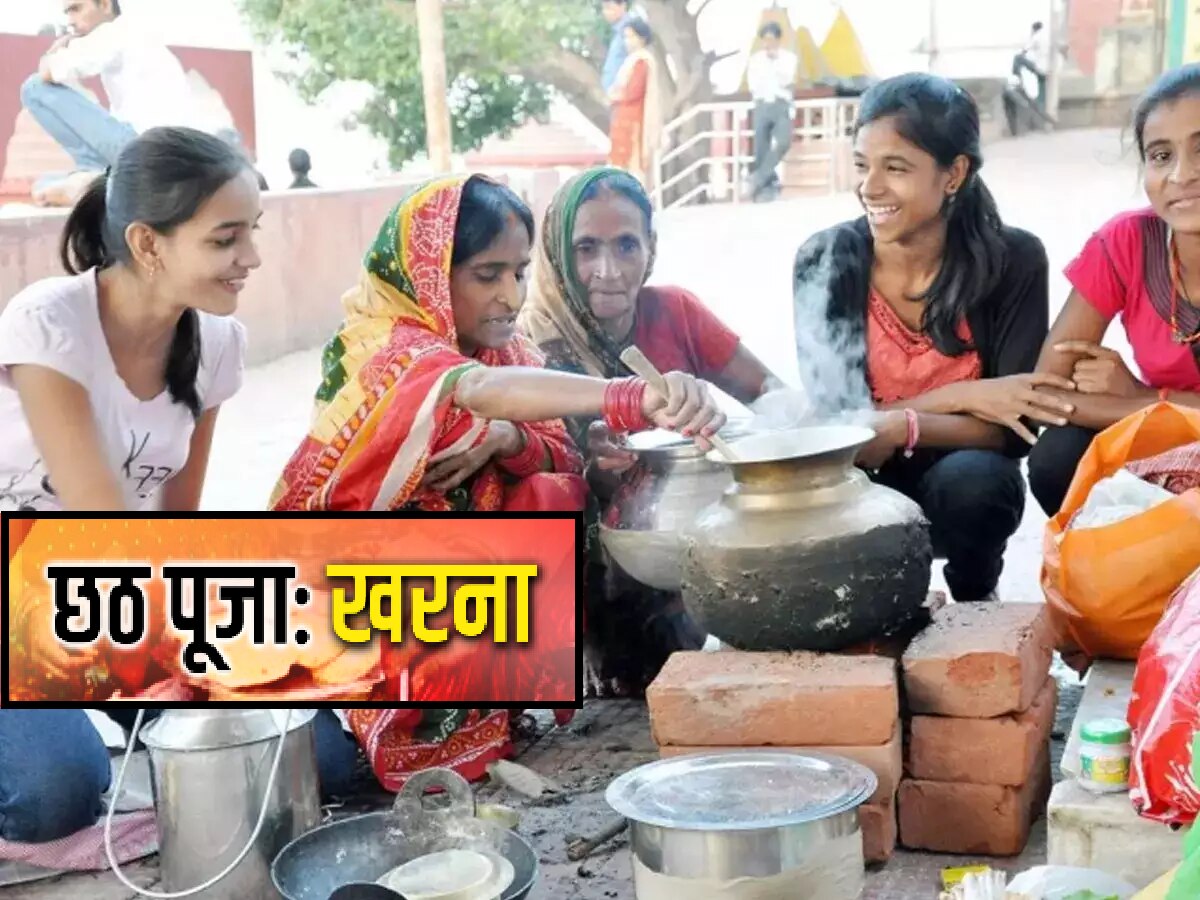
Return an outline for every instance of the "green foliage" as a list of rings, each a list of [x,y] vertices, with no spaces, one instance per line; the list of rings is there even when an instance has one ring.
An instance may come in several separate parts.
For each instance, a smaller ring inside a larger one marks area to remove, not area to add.
[[[286,46],[295,68],[287,77],[310,103],[337,81],[364,82],[373,88],[373,96],[357,114],[355,120],[388,143],[392,165],[400,166],[425,149],[426,134],[415,4],[410,0],[238,0],[261,41]],[[505,134],[530,117],[546,113],[550,97],[550,77],[545,74],[547,64],[565,53],[585,60],[597,73],[601,64],[607,27],[594,4],[585,0],[448,0],[445,7],[445,43],[454,147],[459,151],[475,149],[491,134]]]

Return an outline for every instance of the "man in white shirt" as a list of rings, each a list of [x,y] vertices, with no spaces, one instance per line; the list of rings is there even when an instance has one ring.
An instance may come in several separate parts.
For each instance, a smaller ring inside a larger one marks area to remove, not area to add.
[[[21,92],[22,104],[38,122],[72,157],[79,172],[96,174],[114,165],[123,147],[137,135],[159,125],[203,127],[182,65],[165,45],[143,37],[120,11],[120,0],[63,0],[65,13],[71,25],[71,33],[55,42],[40,62],[38,72],[25,82]],[[69,85],[99,75],[111,106],[106,110]]]
[[[1014,75],[1021,76],[1022,70],[1028,70],[1037,80],[1037,102],[1041,108],[1045,109],[1047,76],[1050,66],[1051,49],[1048,34],[1041,21],[1033,23],[1029,40],[1014,61]]]
[[[785,157],[792,143],[794,86],[798,62],[797,55],[782,48],[782,30],[778,24],[769,21],[759,32],[762,48],[751,56],[748,71],[748,84],[755,104],[753,117],[754,131],[754,162],[750,188],[754,201],[772,199],[780,190],[776,169]]]

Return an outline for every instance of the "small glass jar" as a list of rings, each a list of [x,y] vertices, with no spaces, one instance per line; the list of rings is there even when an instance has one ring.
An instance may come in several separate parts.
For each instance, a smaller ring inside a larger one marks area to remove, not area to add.
[[[1079,782],[1084,789],[1096,793],[1115,793],[1128,791],[1131,759],[1131,729],[1125,721],[1118,719],[1099,719],[1086,722],[1081,731],[1081,760]]]

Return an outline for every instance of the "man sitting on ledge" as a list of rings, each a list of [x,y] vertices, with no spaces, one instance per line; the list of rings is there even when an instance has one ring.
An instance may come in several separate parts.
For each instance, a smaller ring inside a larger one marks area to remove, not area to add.
[[[22,103],[36,121],[73,157],[76,172],[44,177],[34,186],[34,201],[46,205],[73,205],[75,199],[97,175],[115,164],[123,147],[137,135],[153,127],[170,125],[202,128],[182,64],[166,46],[145,37],[121,13],[119,0],[62,0],[72,33],[58,39],[39,63],[39,71],[25,82],[21,91]],[[99,75],[111,106],[108,111],[69,85]]]

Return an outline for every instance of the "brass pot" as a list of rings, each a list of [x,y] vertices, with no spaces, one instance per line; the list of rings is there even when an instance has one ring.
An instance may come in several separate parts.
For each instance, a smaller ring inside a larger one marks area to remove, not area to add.
[[[902,494],[874,483],[853,464],[857,451],[874,437],[871,429],[847,426],[817,426],[749,437],[732,445],[739,461],[727,464],[735,481],[719,502],[703,512],[685,538],[683,593],[685,607],[698,623],[723,642],[745,650],[838,650],[898,631],[921,614],[929,586],[932,556],[928,525],[919,506]]]
[[[683,543],[683,532],[692,526],[699,512],[718,500],[733,480],[728,468],[710,459],[691,441],[671,432],[653,431],[630,436],[628,448],[638,455],[638,463],[624,478],[599,524],[600,541],[615,562],[636,581],[655,589],[678,592],[681,588]]]

